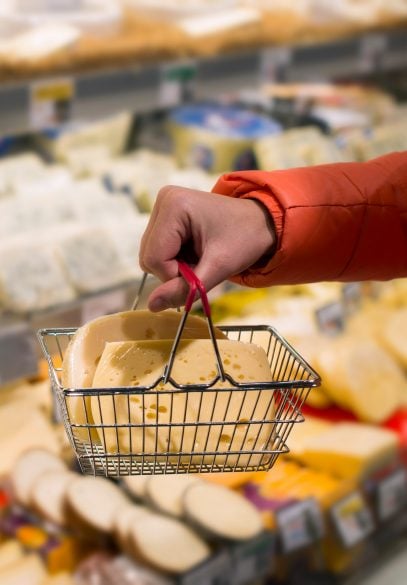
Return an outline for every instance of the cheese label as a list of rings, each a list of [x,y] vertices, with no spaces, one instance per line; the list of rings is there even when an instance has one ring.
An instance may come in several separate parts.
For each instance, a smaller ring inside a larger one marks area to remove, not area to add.
[[[341,301],[330,303],[317,310],[315,314],[318,326],[320,331],[328,335],[336,335],[343,332],[345,328],[345,311],[343,303]]]
[[[269,575],[272,567],[275,554],[276,537],[271,531],[265,531],[255,538],[243,543],[239,543],[233,546],[231,550],[232,566],[232,573],[228,582],[234,585],[244,585],[258,581],[260,579]]]
[[[321,510],[316,500],[310,498],[284,508],[276,512],[276,520],[279,530],[284,553],[290,553],[311,545],[321,539],[325,533],[325,528]]]
[[[387,477],[380,481],[377,487],[377,512],[379,521],[384,522],[395,516],[399,512],[407,505],[407,471],[404,469],[398,469]]]
[[[344,306],[344,310],[346,315],[350,315],[356,312],[360,308],[362,300],[362,289],[360,283],[354,282],[356,283],[349,283],[344,285],[342,289],[342,298]]]
[[[75,93],[75,85],[73,80],[69,78],[61,78],[50,80],[40,81],[32,83],[30,90],[30,127],[35,130],[40,130],[54,127],[67,122],[72,118],[72,105]]]
[[[358,492],[354,492],[335,504],[331,510],[331,518],[337,531],[340,540],[343,546],[348,549],[353,547],[365,540],[374,531],[374,522],[372,513],[361,494]]]

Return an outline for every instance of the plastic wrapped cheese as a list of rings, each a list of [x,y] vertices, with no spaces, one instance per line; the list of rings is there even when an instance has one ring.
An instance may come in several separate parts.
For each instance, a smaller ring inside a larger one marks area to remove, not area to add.
[[[274,403],[272,390],[239,390],[227,382],[217,382],[214,387],[203,391],[202,400],[200,392],[171,392],[175,389],[171,384],[159,385],[158,391],[167,390],[161,395],[147,392],[131,395],[129,401],[127,395],[91,397],[92,414],[96,425],[128,425],[129,421],[134,425],[146,425],[120,428],[97,427],[100,441],[109,453],[143,453],[149,454],[170,452],[175,454],[179,452],[191,453],[192,461],[248,465],[260,464],[263,459],[262,454],[208,456],[192,455],[204,450],[218,452],[248,450],[261,451],[267,448],[273,432]],[[164,367],[168,362],[173,341],[147,341],[107,343],[95,373],[93,388],[138,387],[147,387],[155,383],[163,373]],[[171,376],[179,384],[189,385],[208,384],[217,376],[213,346],[211,340],[181,340],[176,356]],[[242,383],[271,381],[271,372],[266,353],[257,346],[235,341],[219,340],[219,350],[227,373]],[[174,423],[172,428],[156,425]],[[209,420],[219,423],[208,427]],[[186,455],[185,460],[190,461],[191,457]]]
[[[394,462],[398,456],[398,440],[396,434],[386,429],[355,423],[338,423],[325,431],[309,438],[303,445],[301,452],[297,453],[297,457],[308,466],[323,470],[344,478],[362,478],[386,465],[390,462]]]

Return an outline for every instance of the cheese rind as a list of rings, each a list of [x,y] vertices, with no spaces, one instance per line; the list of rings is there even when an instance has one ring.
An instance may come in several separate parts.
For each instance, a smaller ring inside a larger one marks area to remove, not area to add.
[[[231,465],[258,465],[263,459],[262,451],[267,448],[273,432],[274,400],[273,390],[240,390],[226,380],[199,392],[188,390],[178,392],[170,382],[166,385],[160,384],[152,391],[141,391],[129,396],[121,394],[91,397],[92,414],[102,444],[109,453],[129,453],[150,455],[169,452],[173,457],[182,452],[184,461],[224,463]],[[151,341],[107,343],[93,379],[93,388],[139,387],[150,387],[163,375],[164,367],[168,362],[173,341]],[[171,376],[178,384],[192,386],[211,383],[217,376],[215,357],[212,341],[202,340],[181,340],[176,355]],[[268,360],[264,350],[254,345],[231,340],[218,340],[218,346],[226,372],[239,382],[270,382],[272,377]],[[256,451],[261,453],[241,455],[232,453],[241,450]],[[202,457],[201,452],[211,452],[217,454]],[[117,428],[101,425],[124,425]]]

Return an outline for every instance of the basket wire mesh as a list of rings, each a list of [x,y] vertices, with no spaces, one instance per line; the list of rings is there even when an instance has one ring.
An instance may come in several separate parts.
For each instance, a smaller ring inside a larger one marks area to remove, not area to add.
[[[182,473],[269,470],[280,454],[288,451],[286,442],[293,425],[303,421],[301,408],[311,389],[319,384],[319,376],[288,343],[273,328],[266,326],[229,326],[219,328],[230,339],[260,345],[266,349],[273,381],[264,383],[235,383],[229,388],[210,388],[206,385],[175,386],[170,390],[147,389],[131,387],[115,389],[69,389],[63,387],[61,381],[62,363],[66,349],[76,329],[44,329],[39,332],[39,339],[48,361],[52,386],[68,436],[77,456],[82,471],[87,474],[110,476]],[[237,421],[226,421],[234,392],[238,392],[242,400],[242,409],[251,392],[254,396],[251,415],[244,422],[244,432],[236,441]],[[147,394],[156,398],[157,418],[153,422],[144,417],[141,423],[135,423],[131,415],[134,400],[140,400],[143,408]],[[106,432],[116,432],[118,447],[122,442],[118,434],[128,433],[129,452],[109,451],[106,447]],[[170,436],[177,428],[179,450],[162,452],[158,447],[160,432]],[[195,440],[186,441],[185,436],[188,429],[192,429],[194,434],[206,437],[200,450],[195,448]],[[114,418],[106,421],[103,417],[102,400],[112,400]],[[225,396],[224,420],[217,420],[214,416],[221,395]],[[94,423],[89,406],[89,398],[98,406],[101,415],[99,424]],[[70,415],[78,405],[81,401],[84,420],[77,423]],[[119,401],[127,403],[128,419],[124,421],[118,414]],[[192,396],[197,409],[195,422],[188,415],[188,406]],[[169,410],[169,417],[162,423],[160,419],[160,400]],[[184,405],[183,412],[175,417],[174,402],[177,396]],[[202,416],[204,403],[210,393],[209,417]],[[260,413],[257,405],[265,395],[267,406],[264,413]],[[136,449],[133,441],[134,431],[141,437],[141,448]],[[270,428],[268,441],[261,441],[264,427]],[[208,444],[214,435],[218,436],[214,448],[209,449]],[[231,428],[229,448],[222,441]],[[248,444],[249,433],[253,440]]]

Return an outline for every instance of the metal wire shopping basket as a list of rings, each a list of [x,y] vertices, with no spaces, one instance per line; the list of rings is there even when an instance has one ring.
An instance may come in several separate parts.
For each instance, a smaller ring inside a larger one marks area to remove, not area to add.
[[[263,325],[255,326],[228,326],[219,328],[228,339],[259,345],[266,349],[272,381],[262,382],[239,382],[226,372],[210,316],[210,309],[203,285],[188,266],[180,262],[180,272],[191,287],[167,363],[160,377],[149,387],[91,388],[63,388],[61,381],[62,363],[66,349],[76,330],[72,328],[43,329],[38,332],[38,338],[48,363],[52,387],[68,436],[77,456],[82,471],[87,474],[109,476],[130,475],[254,471],[270,469],[280,454],[288,451],[286,442],[293,425],[303,421],[301,408],[311,388],[319,386],[320,377],[301,356],[271,327]],[[185,323],[197,293],[201,298],[214,351],[214,379],[207,383],[195,384],[179,384],[171,375]],[[80,407],[81,417],[74,416]],[[135,418],[136,404],[139,415]]]

